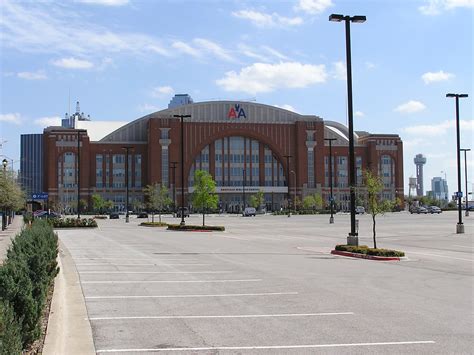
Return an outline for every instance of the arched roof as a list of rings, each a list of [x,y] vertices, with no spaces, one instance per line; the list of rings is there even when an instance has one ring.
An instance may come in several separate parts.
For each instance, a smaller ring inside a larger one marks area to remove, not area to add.
[[[334,145],[344,145],[348,144],[349,138],[349,128],[344,125],[340,123],[333,121],[324,121],[325,127],[324,138],[336,138]],[[359,136],[354,132],[353,135],[354,140],[354,144],[358,143]]]
[[[277,107],[253,102],[233,101],[212,101],[208,102],[200,102],[176,107],[155,112],[137,119],[121,127],[103,138],[100,142],[147,142],[147,126],[149,118],[162,118],[166,119],[173,118],[173,115],[192,115],[186,122],[227,122],[231,119],[235,122],[241,121],[247,123],[271,123],[292,124],[298,121],[323,121],[320,117],[313,115],[303,115]],[[229,118],[229,112],[233,109],[236,113],[236,118]]]

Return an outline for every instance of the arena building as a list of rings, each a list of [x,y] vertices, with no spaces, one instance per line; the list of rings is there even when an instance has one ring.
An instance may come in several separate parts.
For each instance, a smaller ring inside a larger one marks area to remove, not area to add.
[[[59,210],[75,210],[77,203],[77,178],[80,171],[80,198],[91,204],[91,195],[97,193],[113,201],[116,210],[124,210],[126,205],[126,156],[124,148],[129,146],[128,177],[131,208],[143,201],[143,188],[149,184],[159,183],[169,187],[179,205],[181,186],[181,121],[173,115],[191,115],[183,122],[184,172],[185,197],[188,205],[188,194],[192,192],[194,172],[198,169],[208,170],[216,181],[220,207],[223,211],[234,212],[242,210],[244,195],[247,205],[250,194],[263,190],[267,210],[279,209],[295,199],[302,201],[307,194],[320,193],[325,203],[329,201],[330,184],[329,177],[329,143],[324,138],[335,138],[332,142],[333,195],[338,208],[349,209],[349,184],[348,129],[344,125],[312,115],[303,115],[279,108],[253,102],[216,101],[194,103],[185,104],[153,113],[126,124],[98,141],[90,141],[87,130],[58,127],[49,127],[44,130],[44,186],[49,195],[49,203],[57,206]],[[371,134],[367,132],[356,131],[354,135],[357,178],[356,194],[363,194],[362,171],[369,168],[381,176],[384,184],[383,197],[392,200],[398,197],[403,201],[403,144],[397,134]],[[78,141],[80,169],[78,167]]]

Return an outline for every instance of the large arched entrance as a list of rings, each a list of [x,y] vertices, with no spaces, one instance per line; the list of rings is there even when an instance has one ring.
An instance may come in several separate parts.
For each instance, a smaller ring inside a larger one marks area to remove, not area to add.
[[[188,178],[189,191],[193,192],[194,172],[198,170],[208,171],[216,182],[217,190],[219,197],[219,209],[224,212],[236,213],[241,212],[244,207],[249,206],[250,197],[259,191],[263,191],[265,201],[262,207],[269,211],[280,209],[284,203],[287,191],[287,185],[282,163],[276,157],[273,151],[265,144],[253,138],[242,136],[228,136],[218,139],[203,148],[200,153],[195,156],[190,168]]]

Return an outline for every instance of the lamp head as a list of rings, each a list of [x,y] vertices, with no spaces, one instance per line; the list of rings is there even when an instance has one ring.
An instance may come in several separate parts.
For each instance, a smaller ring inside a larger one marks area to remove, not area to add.
[[[7,159],[3,159],[2,162],[3,167],[6,168],[8,164],[8,163]]]
[[[364,23],[366,20],[366,16],[360,16],[359,15],[351,17],[351,22],[358,23]]]
[[[344,20],[344,16],[341,14],[331,14],[329,17],[329,21],[336,22],[342,22]]]

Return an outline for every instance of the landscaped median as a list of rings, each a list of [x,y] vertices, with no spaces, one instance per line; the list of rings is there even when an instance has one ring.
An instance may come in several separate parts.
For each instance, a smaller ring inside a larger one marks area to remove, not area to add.
[[[335,250],[331,250],[331,254],[343,256],[347,256],[357,258],[382,261],[397,261],[401,258],[405,256],[405,253],[401,251],[386,249],[380,249],[370,248],[365,245],[360,246],[344,245],[336,245]]]
[[[48,317],[45,311],[48,296],[51,292],[53,281],[59,270],[56,260],[58,252],[58,243],[57,236],[47,222],[40,220],[35,220],[30,228],[25,228],[16,236],[7,252],[7,257],[4,264],[0,266],[0,354],[21,354],[24,349],[36,353],[37,349],[41,354],[41,346],[37,344],[45,330],[45,325],[41,317]]]
[[[168,230],[179,231],[209,231],[207,232],[216,231],[225,231],[225,227],[223,226],[210,226],[204,225],[206,226],[198,225],[188,225],[172,224],[168,224]]]
[[[49,224],[51,224],[53,228],[93,228],[97,227],[97,223],[94,219],[90,218],[56,218],[52,219],[48,219]]]
[[[168,226],[168,224],[164,222],[143,222],[139,224],[140,226],[151,227],[164,227]]]

